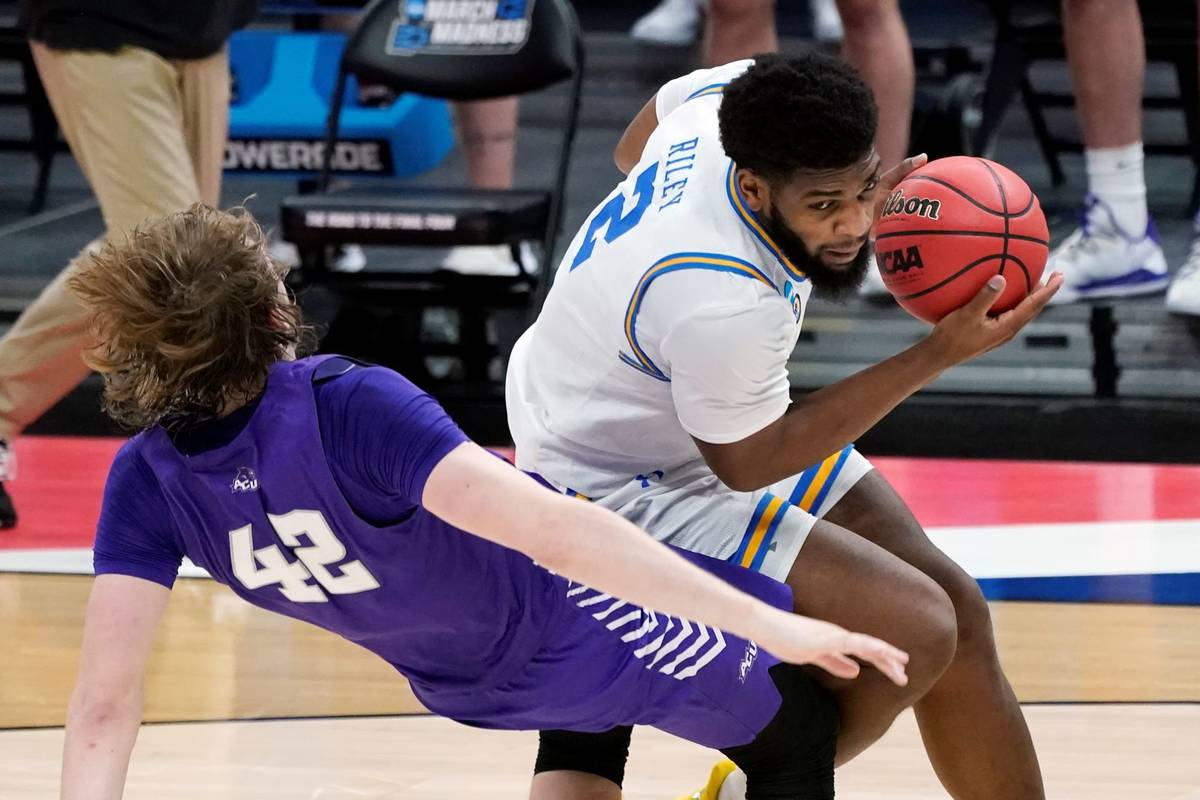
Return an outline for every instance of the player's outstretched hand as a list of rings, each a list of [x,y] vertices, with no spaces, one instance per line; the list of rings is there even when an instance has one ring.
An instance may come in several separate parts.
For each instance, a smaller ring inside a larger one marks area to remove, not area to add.
[[[876,200],[874,217],[877,221],[882,208],[888,197],[905,177],[928,162],[928,156],[923,153],[905,159],[881,175]]]
[[[766,634],[756,637],[759,644],[784,661],[799,664],[815,664],[839,678],[851,679],[857,677],[860,671],[858,660],[872,665],[900,687],[906,685],[908,680],[905,669],[909,659],[908,654],[886,642],[865,634],[851,632],[836,625],[807,617],[780,611],[771,621]]]
[[[973,299],[941,320],[930,334],[929,339],[948,366],[963,362],[987,352],[1008,342],[1028,323],[1038,315],[1061,286],[1064,276],[1055,271],[1043,285],[1036,287],[1018,306],[996,316],[991,316],[988,311],[1004,290],[1005,280],[1002,275],[993,276]]]

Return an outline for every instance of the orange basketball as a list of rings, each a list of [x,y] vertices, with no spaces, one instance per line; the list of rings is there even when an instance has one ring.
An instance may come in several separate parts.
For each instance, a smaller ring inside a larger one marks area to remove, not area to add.
[[[1048,230],[1038,199],[1022,178],[999,164],[981,158],[960,156],[934,160],[907,176],[886,200],[877,226],[876,261],[885,284],[900,305],[916,317],[933,324],[974,297],[992,275],[1001,274],[1007,279],[1006,288],[991,309],[996,314],[1014,307],[1039,284],[1048,255]]]

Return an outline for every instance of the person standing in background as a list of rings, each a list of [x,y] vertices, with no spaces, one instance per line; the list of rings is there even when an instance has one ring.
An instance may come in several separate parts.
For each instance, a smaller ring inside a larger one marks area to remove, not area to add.
[[[18,516],[3,483],[13,475],[12,439],[76,386],[89,372],[80,355],[88,343],[85,322],[87,311],[65,287],[79,262],[106,240],[121,239],[145,219],[183,210],[197,202],[218,205],[228,122],[230,80],[226,44],[231,33],[247,24],[257,13],[258,0],[212,0],[196,3],[167,0],[22,0],[20,24],[28,36],[39,75],[68,144],[99,203],[105,226],[105,234],[85,247],[24,311],[0,342],[0,529],[15,526]]]
[[[814,35],[819,41],[842,40],[842,56],[860,72],[875,97],[879,114],[876,148],[884,171],[901,162],[907,156],[915,85],[915,71],[910,38],[897,0],[811,0]],[[630,32],[633,39],[657,44],[683,46],[694,42],[703,30],[703,58],[705,66],[711,67],[778,50],[774,0],[664,0],[636,22]],[[867,297],[888,297],[888,292],[877,270],[869,270],[858,294]]]
[[[455,101],[451,104],[457,141],[462,153],[469,185],[475,189],[511,189],[514,181],[519,100],[516,96],[470,101]],[[520,273],[519,259],[530,269],[537,263],[526,243],[516,248],[503,244],[460,246],[449,249],[439,265],[443,268],[464,274],[489,275],[515,275]],[[323,30],[352,34],[362,19],[362,13],[326,13],[320,22]],[[359,85],[358,100],[361,105],[385,105],[395,101],[396,93],[388,87],[368,83]],[[366,267],[366,256],[360,245],[345,245],[337,256],[336,269],[354,273]],[[291,267],[299,264],[299,255],[293,245],[277,242],[272,248],[272,256]]]
[[[906,157],[915,82],[911,43],[897,0],[815,0],[810,3],[815,38],[821,41],[842,40],[842,56],[860,72],[875,96],[880,116],[876,147],[885,171]],[[665,45],[687,46],[703,35],[703,65],[712,67],[778,50],[774,0],[664,0],[635,23],[630,32],[635,40]]]
[[[1172,280],[1155,224],[1148,210],[1142,134],[1142,106],[1146,67],[1146,53],[1141,14],[1136,0],[1063,0],[1061,8],[1065,45],[1084,146],[1087,192],[1080,215],[1080,225],[1051,253],[1047,268],[1063,271],[1066,281],[1054,303],[1155,294],[1167,290],[1166,309],[1175,314],[1200,316],[1200,214],[1196,219],[1192,244],[1183,263]]]

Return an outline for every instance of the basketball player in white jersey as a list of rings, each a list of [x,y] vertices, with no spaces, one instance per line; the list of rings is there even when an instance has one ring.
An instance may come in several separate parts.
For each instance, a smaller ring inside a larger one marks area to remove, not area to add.
[[[760,571],[792,586],[796,611],[887,638],[912,654],[907,688],[869,673],[852,685],[829,681],[842,711],[838,764],[853,758],[883,734],[900,711],[912,704],[938,778],[954,798],[1043,798],[1040,771],[1023,715],[997,660],[988,609],[975,581],[931,544],[905,504],[851,444],[900,402],[951,367],[1004,343],[1041,310],[1061,282],[1057,274],[1013,311],[993,318],[986,313],[1004,285],[999,277],[917,344],[880,364],[794,401],[789,396],[788,365],[811,293],[838,298],[854,290],[869,266],[868,238],[881,198],[924,159],[915,157],[881,178],[875,152],[876,110],[870,92],[853,69],[830,57],[766,55],[685,76],[665,84],[628,127],[615,156],[627,176],[589,217],[565,253],[542,313],[513,350],[507,377],[508,414],[519,467],[538,473],[556,487],[616,511],[665,542]],[[618,797],[629,732],[593,735],[544,731],[533,788],[534,798]],[[758,797],[794,797],[785,788]]]

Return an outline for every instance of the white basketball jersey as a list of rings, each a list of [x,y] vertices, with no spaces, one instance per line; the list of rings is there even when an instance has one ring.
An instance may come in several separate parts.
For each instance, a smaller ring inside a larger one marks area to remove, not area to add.
[[[537,472],[561,488],[599,500],[628,484],[682,485],[710,472],[692,438],[719,444],[742,440],[780,418],[790,402],[787,363],[797,339],[811,285],[770,239],[739,193],[732,163],[721,147],[717,122],[722,87],[752,63],[745,61],[697,72],[666,84],[657,94],[658,125],[629,176],[593,211],[567,250],[539,318],[515,346],[507,373],[507,408],[519,467]]]

